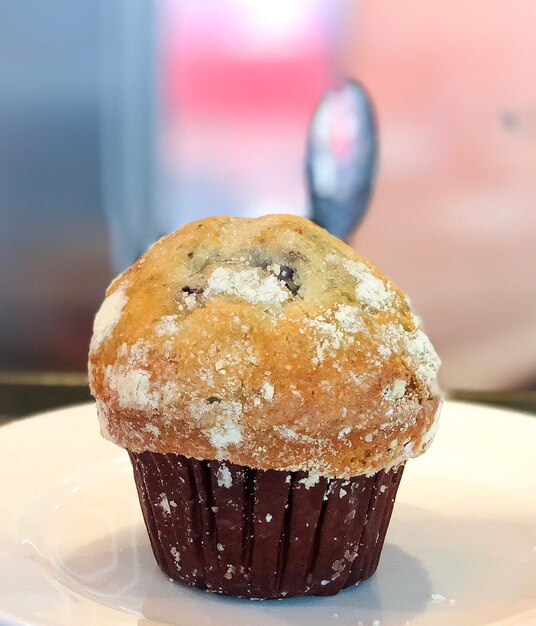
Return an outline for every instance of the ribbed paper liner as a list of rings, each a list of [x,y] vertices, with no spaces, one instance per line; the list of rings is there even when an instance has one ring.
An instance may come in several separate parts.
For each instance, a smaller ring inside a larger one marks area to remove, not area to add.
[[[170,577],[191,586],[220,593],[251,598],[273,598],[303,595],[331,595],[372,575],[377,567],[403,467],[387,472],[381,471],[370,477],[360,476],[349,479],[320,479],[312,486],[305,472],[265,471],[218,461],[200,461],[179,455],[144,452],[130,455],[139,496],[153,551],[160,568]]]

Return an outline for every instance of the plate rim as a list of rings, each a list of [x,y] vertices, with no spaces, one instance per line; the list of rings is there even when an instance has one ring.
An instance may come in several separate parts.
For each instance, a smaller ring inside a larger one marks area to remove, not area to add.
[[[65,419],[73,412],[82,411],[87,412],[87,424],[90,424],[90,413],[95,410],[95,402],[83,402],[34,414],[20,419],[16,419],[0,427],[0,446],[3,441],[2,437],[10,433],[24,436],[35,424],[58,419]],[[481,404],[446,400],[444,406],[455,405],[464,408],[476,408],[497,418],[505,417],[512,418],[527,425],[531,430],[536,427],[535,415],[527,412],[508,409]],[[22,624],[39,624],[27,616],[18,616],[6,611],[0,603],[0,624],[6,624],[6,626],[18,626]],[[510,623],[520,625],[533,623],[522,621],[525,613],[495,622],[490,622],[489,626],[500,623],[505,625]],[[118,457],[125,450],[110,442],[105,442],[110,446],[109,450],[116,449]],[[93,425],[96,437],[103,439],[99,433],[97,416],[95,414]],[[113,607],[106,607],[106,610],[117,614]],[[7,533],[0,528],[0,538]],[[533,619],[534,615],[528,615],[529,619]],[[4,466],[1,459],[0,466]],[[132,622],[137,623],[137,618]],[[514,618],[514,622],[509,621]]]

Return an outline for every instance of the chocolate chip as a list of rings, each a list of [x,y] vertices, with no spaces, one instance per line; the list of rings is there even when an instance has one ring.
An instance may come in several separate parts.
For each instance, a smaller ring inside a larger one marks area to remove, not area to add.
[[[190,252],[187,254],[188,258],[193,258],[194,253],[192,252]]]
[[[274,264],[277,264],[266,249],[261,247],[256,247],[250,251],[250,262],[252,266],[261,268],[266,270],[271,269]],[[275,276],[285,284],[285,285],[294,296],[296,296],[302,284],[295,279],[295,270],[291,267],[287,265],[279,265],[280,269],[279,274]],[[294,254],[295,258],[301,257],[300,253],[291,251],[285,256],[288,258]]]
[[[210,396],[212,397],[207,398],[207,402],[210,404],[212,404],[216,402],[221,402],[221,399],[215,396]]]
[[[280,272],[277,278],[286,284],[285,285],[294,296],[297,294],[301,286],[302,285],[297,283],[294,277],[295,275],[295,270],[291,267],[284,265],[280,265]]]
[[[181,290],[186,293],[191,294],[200,294],[204,291],[200,288],[197,288],[189,286],[183,286]]]

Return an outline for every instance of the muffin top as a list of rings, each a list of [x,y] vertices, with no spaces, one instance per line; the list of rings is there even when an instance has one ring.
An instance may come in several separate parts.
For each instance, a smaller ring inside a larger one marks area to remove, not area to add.
[[[192,458],[225,460],[261,469],[306,470],[313,476],[348,477],[392,467],[424,451],[432,439],[439,402],[433,386],[440,361],[401,291],[368,262],[357,256],[349,246],[302,217],[271,215],[255,219],[214,217],[191,223],[155,243],[136,263],[112,282],[95,320],[89,355],[90,386],[96,401],[103,436],[134,452],[178,453]]]

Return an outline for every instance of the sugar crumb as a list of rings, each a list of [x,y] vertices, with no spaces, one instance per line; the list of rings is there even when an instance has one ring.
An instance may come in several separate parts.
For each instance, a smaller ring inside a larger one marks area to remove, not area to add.
[[[275,275],[263,276],[258,268],[249,268],[238,270],[232,268],[218,267],[213,272],[208,279],[207,287],[204,293],[205,297],[209,298],[215,295],[225,295],[234,296],[253,304],[281,304],[289,298],[289,293]]]
[[[163,511],[169,515],[170,513],[171,515],[171,511],[168,499],[166,494],[161,492],[160,496],[160,500],[158,504]]]
[[[217,481],[218,486],[226,488],[230,488],[233,484],[232,475],[228,467],[222,464],[218,469],[216,473]]]
[[[168,336],[172,336],[178,333],[180,329],[178,322],[178,317],[174,315],[166,315],[161,317],[155,325],[155,332],[157,336],[162,337]]]
[[[182,298],[182,299],[184,303],[189,310],[193,309],[195,306],[197,301],[196,300],[195,294],[191,294],[184,292],[183,291]]]
[[[260,395],[267,401],[271,403],[274,395],[274,387],[270,382],[266,381],[264,381],[261,386],[260,393]]]
[[[347,426],[340,430],[337,436],[338,439],[340,440],[344,439],[347,435],[351,433],[352,429],[351,428]]]
[[[145,425],[144,429],[147,433],[148,432],[154,436],[159,436],[161,433],[159,428],[153,424],[149,423]]]
[[[318,473],[314,472],[309,472],[307,476],[299,480],[299,483],[304,484],[305,488],[308,489],[314,486],[319,482],[320,476]]]
[[[400,399],[404,397],[407,385],[405,380],[401,379],[395,379],[391,385],[384,388],[381,394],[383,398],[393,402]]]

